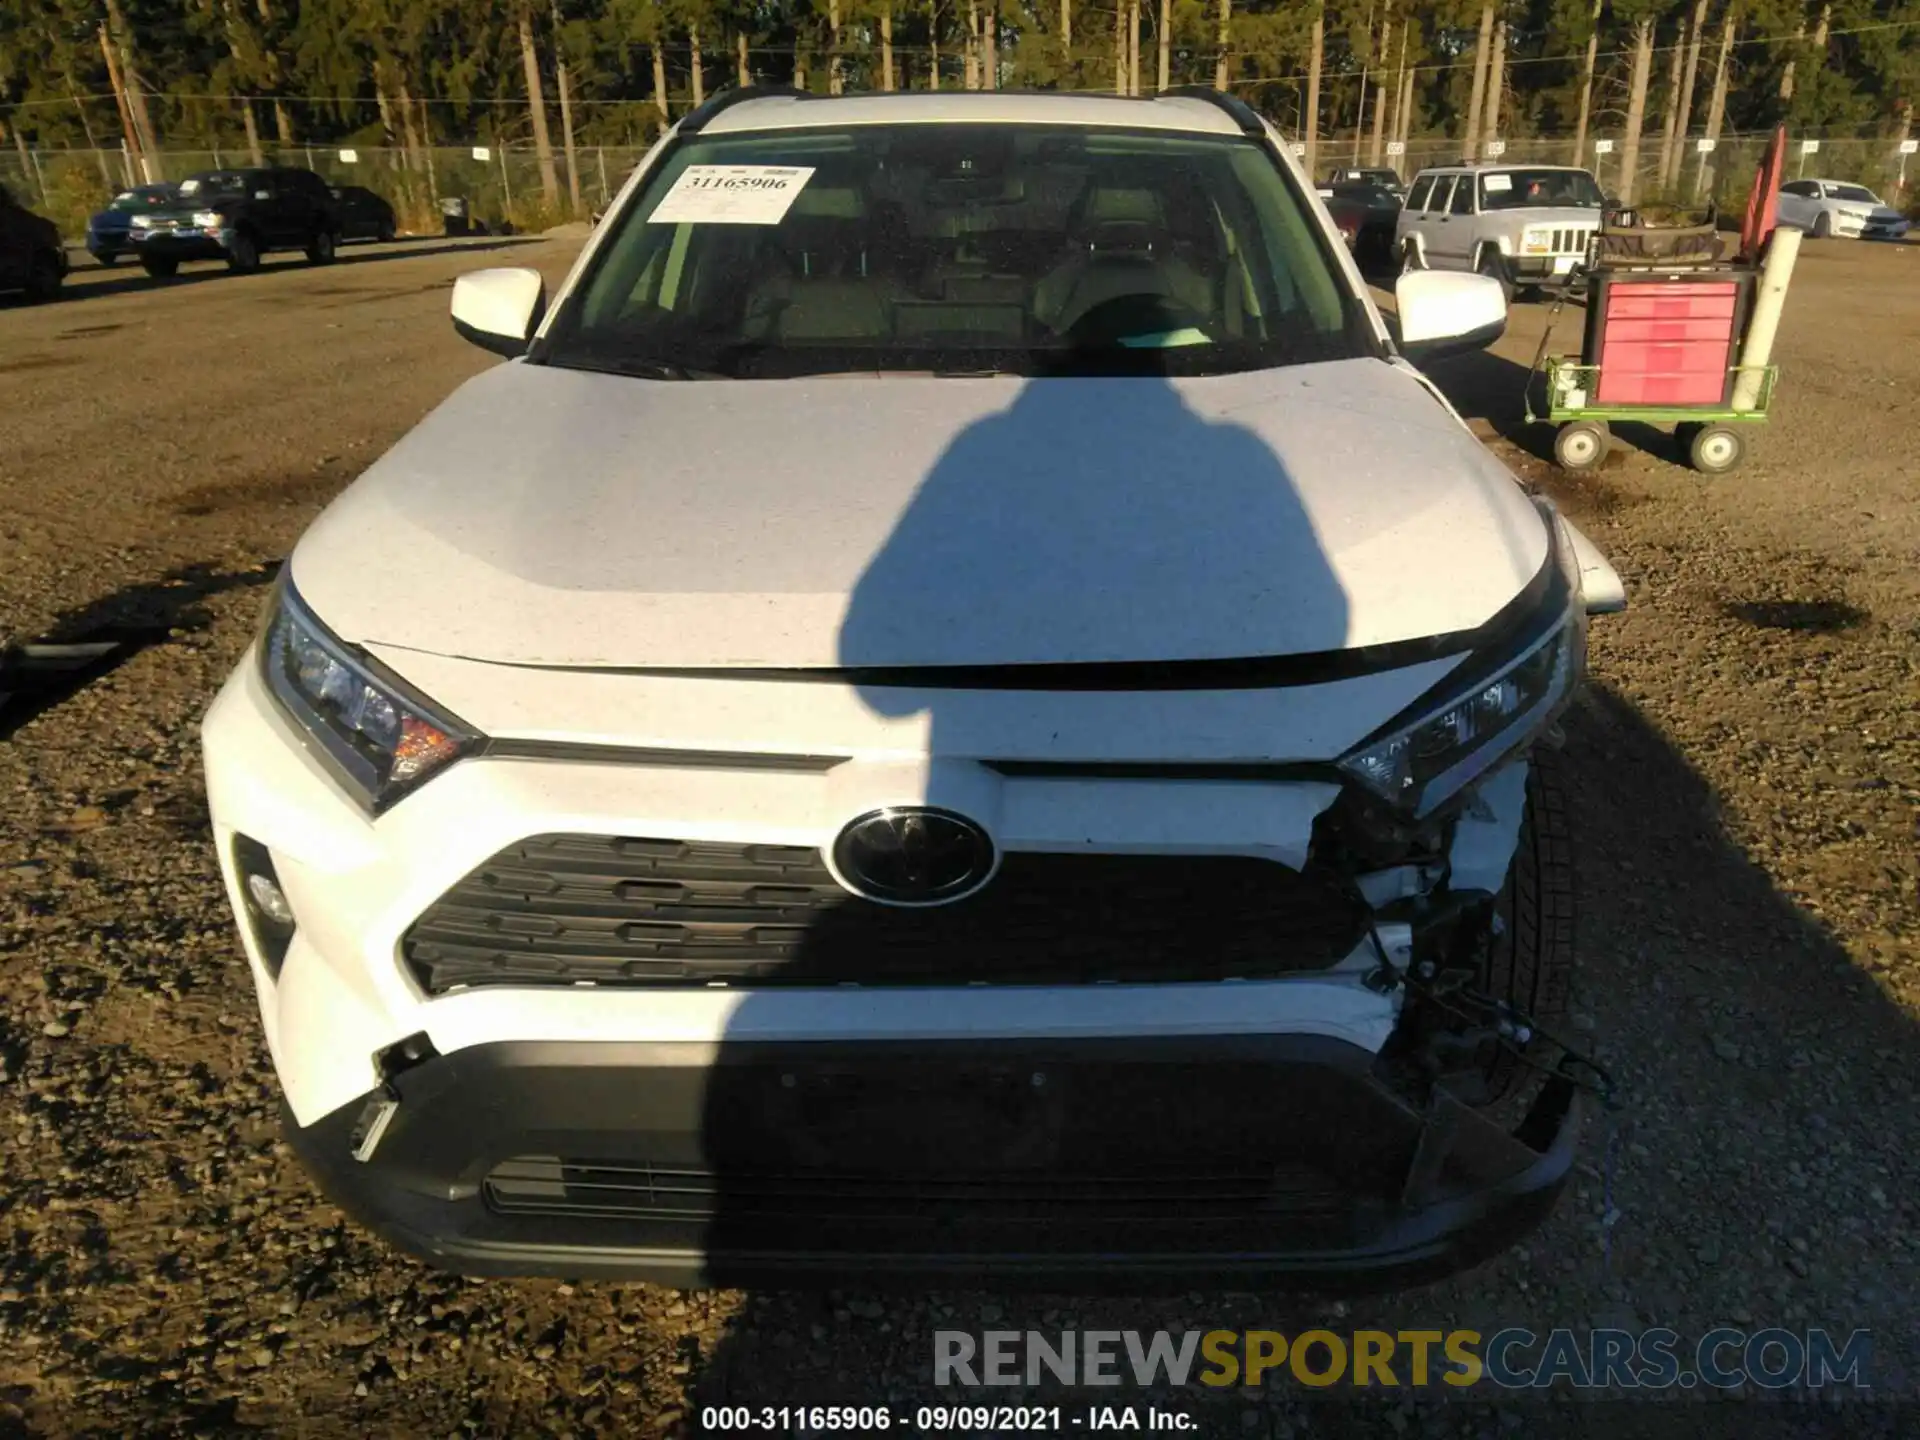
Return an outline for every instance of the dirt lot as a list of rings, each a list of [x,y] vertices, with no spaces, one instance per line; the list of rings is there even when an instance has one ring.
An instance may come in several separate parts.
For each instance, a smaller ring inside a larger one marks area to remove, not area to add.
[[[623,1434],[673,1430],[717,1398],[779,1404],[929,1399],[932,1328],[1416,1328],[1625,1325],[1872,1328],[1879,1396],[1914,1400],[1920,1347],[1920,1126],[1913,1079],[1920,997],[1920,512],[1912,463],[1920,390],[1920,249],[1810,243],[1786,316],[1778,413],[1744,472],[1712,483],[1638,450],[1569,485],[1518,444],[1518,381],[1545,312],[1524,306],[1498,350],[1436,371],[1476,427],[1570,508],[1626,575],[1633,609],[1594,627],[1594,682],[1566,729],[1585,887],[1577,1025],[1619,1075],[1627,1109],[1590,1139],[1578,1185],[1543,1232],[1488,1267],[1432,1290],[1342,1303],[1242,1296],[1138,1300],[972,1294],[783,1296],[449,1280],[393,1256],[317,1199],[273,1135],[274,1086],[203,824],[195,725],[253,628],[270,567],[330,496],[488,357],[456,340],[444,315],[453,276],[480,263],[536,263],[558,278],[571,245],[494,243],[365,249],[325,271],[279,261],[247,279],[192,272],[165,288],[125,271],[78,273],[64,304],[0,312],[0,633],[14,638],[108,624],[157,627],[159,641],[74,696],[0,732],[0,1114],[1,1118],[0,1433],[207,1433],[242,1426],[300,1435]],[[1760,1407],[1550,1405],[1525,1414],[1388,1393],[1325,1400],[1294,1388],[1178,1399],[1215,1435],[1756,1434]],[[1792,1433],[1911,1433],[1914,1411],[1826,1400],[1765,1409]]]

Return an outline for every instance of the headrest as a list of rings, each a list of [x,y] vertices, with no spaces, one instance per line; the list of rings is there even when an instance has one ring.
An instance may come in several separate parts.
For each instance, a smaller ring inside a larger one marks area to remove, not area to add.
[[[1089,198],[1084,211],[1084,222],[1090,226],[1119,223],[1141,225],[1158,225],[1163,218],[1159,198],[1154,191],[1134,188],[1127,189],[1102,187],[1094,191]]]
[[[787,215],[804,218],[841,219],[858,219],[866,213],[863,194],[858,190],[850,187],[825,187],[809,185],[801,190],[794,200]]]

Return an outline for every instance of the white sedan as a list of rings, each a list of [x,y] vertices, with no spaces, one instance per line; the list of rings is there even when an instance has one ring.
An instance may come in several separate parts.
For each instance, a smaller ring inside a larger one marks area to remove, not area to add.
[[[1909,230],[1909,220],[1864,186],[1845,182],[1803,179],[1783,184],[1778,204],[1778,222],[1798,227],[1816,238],[1841,237],[1900,240]]]

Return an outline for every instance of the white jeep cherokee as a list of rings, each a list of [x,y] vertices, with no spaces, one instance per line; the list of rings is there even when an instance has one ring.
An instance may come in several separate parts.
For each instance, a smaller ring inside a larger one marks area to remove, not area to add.
[[[1469,270],[1499,280],[1510,296],[1516,287],[1552,288],[1581,283],[1606,201],[1591,172],[1568,166],[1467,165],[1429,169],[1416,176],[1397,219],[1396,240],[1402,268]]]
[[[1497,286],[1477,275],[1406,276],[1391,337],[1310,185],[1261,119],[1222,96],[899,95],[836,99],[744,90],[694,111],[641,164],[549,307],[530,270],[465,276],[452,301],[462,333],[517,357],[467,383],[333,503],[295,548],[258,640],[205,720],[208,798],[297,1153],[338,1203],[403,1248],[457,1271],[767,1284],[876,1273],[1192,1285],[1205,1278],[1398,1283],[1468,1264],[1510,1243],[1548,1211],[1570,1168],[1583,1100],[1571,1062],[1494,1108],[1499,1093],[1562,1053],[1530,1031],[1565,1000],[1571,957],[1567,816],[1531,753],[1581,677],[1586,614],[1622,600],[1606,561],[1479,444],[1408,359],[1497,335],[1506,315]]]

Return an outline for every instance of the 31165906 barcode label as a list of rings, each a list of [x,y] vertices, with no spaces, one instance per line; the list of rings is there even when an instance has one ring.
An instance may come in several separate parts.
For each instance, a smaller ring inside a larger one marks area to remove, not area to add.
[[[649,223],[689,223],[778,225],[813,174],[813,168],[753,165],[689,165],[648,217]]]

